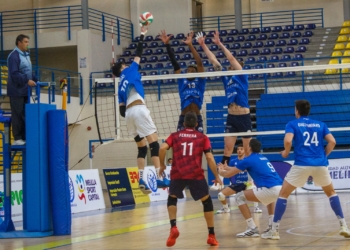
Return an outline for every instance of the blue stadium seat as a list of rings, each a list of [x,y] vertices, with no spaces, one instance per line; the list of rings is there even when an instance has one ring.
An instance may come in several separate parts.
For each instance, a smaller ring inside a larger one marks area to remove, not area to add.
[[[136,44],[135,43],[131,43],[130,45],[129,43],[128,49],[136,49]]]
[[[290,38],[290,34],[285,32],[281,34],[283,35],[280,36],[281,39],[285,39]]]
[[[205,66],[208,66],[210,64],[208,60],[206,59],[204,60],[202,60],[202,64]]]
[[[252,49],[249,53],[249,55],[254,55],[252,56],[259,55],[260,51],[257,49]]]
[[[233,29],[229,31],[228,34],[229,35],[238,35],[238,33],[239,33],[237,29]]]
[[[285,27],[284,25],[283,31],[288,31],[286,32],[293,31],[293,25],[286,25]]]
[[[264,68],[263,65],[259,64],[256,64],[254,67],[254,69],[263,69]]]
[[[225,56],[223,52],[222,51],[218,51],[216,54],[216,57],[219,58],[224,58]]]
[[[133,41],[135,42],[139,42],[140,40],[140,36],[136,36],[138,37],[135,37]]]
[[[206,54],[204,53],[203,52],[202,59],[207,59],[208,58]]]
[[[236,56],[237,52],[236,54],[236,51],[230,51],[233,56]]]
[[[294,26],[294,30],[304,30],[304,25],[301,25],[299,24]]]
[[[159,48],[155,50],[153,54],[156,55],[160,55],[164,53],[164,50],[161,48]]]
[[[195,39],[192,41],[193,46],[194,45],[199,45],[198,41]]]
[[[246,40],[247,41],[255,41],[256,40],[256,36],[254,35],[249,35]]]
[[[250,30],[250,34],[256,34],[260,33],[260,28],[253,28]]]
[[[165,47],[165,44],[163,42],[159,42],[158,45],[158,47]]]
[[[227,36],[227,30],[220,30],[219,33],[220,37],[225,36]]]
[[[121,57],[117,60],[117,62],[121,62],[125,63],[125,59]]]
[[[295,77],[296,75],[296,73],[294,72],[287,72],[285,76],[286,77]]]
[[[271,27],[264,27],[261,29],[261,33],[270,33],[271,31]]]
[[[287,67],[287,64],[283,62],[280,62],[278,65],[278,67]]]
[[[224,59],[223,58],[222,65],[226,65],[224,66],[230,65],[230,63],[228,59]]]
[[[148,61],[148,62],[152,62],[153,63],[158,61],[158,57],[156,56],[151,56]]]
[[[178,33],[180,34],[177,34],[175,38],[179,40],[181,40],[185,39],[185,35],[182,33]]]
[[[234,42],[234,38],[231,36],[229,36],[225,38],[224,42],[229,43],[230,43]]]
[[[294,31],[291,36],[293,38],[297,38],[303,36],[300,34],[302,33],[298,31]]]
[[[134,60],[133,56],[132,58],[131,56],[127,61],[126,63],[131,64]]]
[[[249,65],[244,65],[243,68],[243,70],[250,70],[251,68],[251,66]]]
[[[122,53],[123,54],[121,55],[126,57],[131,55],[131,52],[127,50],[126,50]]]
[[[143,45],[143,48],[147,48],[148,46],[148,44],[146,43],[141,44]]]
[[[286,40],[282,39],[280,41],[279,39],[276,45],[277,46],[281,46],[282,47],[286,46],[287,42],[286,44]]]
[[[300,41],[299,45],[306,45],[310,43],[310,42],[309,38],[302,38]]]
[[[260,52],[260,55],[270,55],[271,54],[271,50],[269,48],[265,48],[261,50],[263,51]]]
[[[243,58],[238,58],[237,56],[236,60],[242,62],[244,61]]]
[[[164,67],[163,63],[157,63],[155,67],[158,68],[164,68]]]
[[[165,68],[173,68],[173,66],[171,62],[167,62]]]
[[[283,55],[281,59],[283,61],[291,60],[291,56],[289,55]]]
[[[158,75],[158,71],[150,71],[149,75]]]
[[[257,40],[266,40],[267,39],[267,35],[265,34],[259,34],[259,37],[258,35]]]
[[[155,40],[153,43],[152,41],[148,47],[151,48],[157,48],[158,46],[158,44]]]
[[[176,79],[166,79],[168,80],[164,80],[164,84],[175,84],[176,83]]]
[[[247,50],[240,50],[237,55],[238,56],[247,56],[248,53]]]
[[[255,62],[255,58],[253,57],[248,57],[246,61],[248,63],[254,63]]]
[[[272,50],[272,54],[282,54],[283,53],[283,49],[278,47],[276,48],[274,48],[273,52]]]
[[[255,42],[255,44],[253,46],[253,48],[259,48],[263,47],[263,42],[259,41]]]
[[[299,62],[291,62],[290,66],[292,67],[296,67],[299,66]]]
[[[256,61],[259,62],[266,62],[267,60],[266,56],[259,56],[258,60]]]
[[[140,63],[146,63],[147,62],[147,58],[145,57],[141,57]]]
[[[185,52],[185,48],[183,47],[179,47],[176,49],[176,53],[184,53]]]
[[[152,55],[153,53],[152,49],[146,49],[145,51],[144,49],[143,55]]]
[[[272,76],[274,78],[282,78],[283,77],[283,73],[281,72],[275,72],[277,73],[273,73]]]
[[[241,47],[246,49],[247,48],[251,48],[252,47],[252,43],[250,42],[246,42],[242,45],[243,46]]]
[[[147,75],[146,72],[142,71],[140,71],[140,75],[142,76],[146,76]]]
[[[213,37],[215,33],[215,32],[216,31],[212,30],[208,32],[206,36],[207,37]]]
[[[153,68],[152,64],[148,63],[149,64],[145,64],[144,69],[147,69],[148,70]]]
[[[169,61],[169,57],[166,55],[164,55],[160,57],[158,61],[161,62],[165,62]]]
[[[210,50],[211,51],[217,51],[218,49],[218,45],[214,44],[212,46],[211,44],[209,48]]]
[[[211,44],[212,42],[211,38],[205,38],[205,44]]]
[[[314,24],[307,24],[305,27],[306,30],[315,29],[316,29],[316,25]]]
[[[228,49],[230,49],[230,44],[226,43],[223,45]]]
[[[298,40],[296,39],[290,39],[287,45],[291,46],[298,45]]]
[[[196,50],[198,51],[196,52],[202,52],[203,50],[204,49],[200,46],[197,46]],[[188,49],[189,50],[185,49],[186,52],[191,52],[189,48],[190,47],[187,47]]]
[[[266,47],[274,47],[275,46],[275,42],[273,41],[266,41],[265,45],[263,46]]]
[[[145,41],[153,41],[153,36],[150,35],[145,37]]]
[[[269,60],[270,61],[279,61],[279,56],[275,55],[272,55]]]
[[[171,46],[179,46],[180,45],[179,41],[175,40],[174,40],[172,41],[171,42]]]
[[[272,32],[281,32],[282,31],[282,27],[280,26],[274,26],[276,27],[272,27]]]
[[[293,60],[302,60],[303,59],[303,55],[301,54],[295,54],[293,58]]]
[[[209,72],[214,72],[214,68],[212,67],[208,67],[207,70]]]
[[[308,30],[304,32],[303,37],[309,37],[313,36],[313,32],[310,30]]]
[[[275,64],[273,63],[268,63],[267,66],[267,68],[275,68]]]
[[[279,37],[278,33],[271,33],[268,38],[270,40],[274,40],[279,38]]]
[[[175,55],[175,60],[178,60],[176,61],[180,60],[180,55]]]
[[[240,42],[244,42],[245,41],[245,37],[243,36],[239,36],[234,40]]]
[[[306,52],[306,47],[302,45],[303,46],[298,46],[297,50],[296,51],[296,52],[301,53]]]
[[[231,45],[231,49],[235,49],[236,50],[241,48],[241,47],[240,43],[235,43]]]
[[[161,41],[160,36],[161,35],[156,35],[156,38],[155,36],[154,41]]]
[[[191,60],[192,59],[191,54],[187,53],[185,55],[184,53],[181,59],[182,60]]]
[[[292,47],[286,47],[283,52],[284,53],[294,53],[294,48]]]
[[[238,33],[240,34],[244,34],[242,35],[249,34],[249,29],[245,28],[243,29]]]
[[[164,75],[169,74],[169,71],[167,70],[162,70],[161,73],[161,75]]]
[[[186,68],[187,66],[186,62],[181,61],[180,63],[179,61],[179,64],[181,68]]]

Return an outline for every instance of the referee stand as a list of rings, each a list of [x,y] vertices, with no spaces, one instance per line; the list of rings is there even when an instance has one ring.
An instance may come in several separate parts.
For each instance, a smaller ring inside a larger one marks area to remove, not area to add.
[[[22,146],[11,146],[10,137],[11,116],[6,116],[0,111],[0,122],[4,124],[4,132],[0,131],[2,135],[3,148],[4,190],[4,197],[3,201],[4,215],[0,215],[0,238],[30,238],[45,237],[53,235],[66,235],[71,233],[71,214],[69,198],[68,169],[68,149],[67,118],[65,110],[56,110],[56,105],[40,103],[40,87],[47,86],[50,94],[51,83],[37,82],[34,97],[30,88],[28,88],[29,103],[25,106],[26,118],[26,144]],[[12,153],[22,152],[23,216],[23,230],[16,230],[13,223],[11,214],[11,152]],[[62,205],[56,206],[58,199]],[[31,98],[37,103],[30,103]],[[52,179],[53,174],[57,180]],[[58,180],[61,185],[56,185]],[[61,161],[57,158],[64,159]]]

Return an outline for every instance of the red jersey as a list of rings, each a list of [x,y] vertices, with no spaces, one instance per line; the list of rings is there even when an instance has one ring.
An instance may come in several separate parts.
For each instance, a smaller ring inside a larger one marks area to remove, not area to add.
[[[202,168],[202,154],[211,151],[211,146],[209,138],[205,135],[193,129],[185,129],[180,131],[173,133],[167,138],[165,142],[171,147],[173,148],[173,159],[172,168],[170,174],[170,179],[190,179],[199,180],[204,179],[204,172]]]

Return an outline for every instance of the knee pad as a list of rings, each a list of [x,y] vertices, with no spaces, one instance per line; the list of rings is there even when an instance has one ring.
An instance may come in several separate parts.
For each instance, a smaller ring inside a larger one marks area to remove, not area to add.
[[[137,158],[146,158],[147,154],[147,146],[143,146],[145,147],[138,147],[138,154]]]
[[[246,204],[246,198],[243,191],[238,193],[235,195],[235,197],[236,201],[238,205],[238,206]]]
[[[210,195],[205,201],[202,201],[203,207],[204,212],[212,212],[214,210],[213,207],[213,203]]]
[[[144,138],[143,136],[142,138],[138,135],[134,138],[135,142],[139,142],[143,140]]]
[[[169,195],[168,198],[167,203],[167,207],[172,206],[176,206],[177,205],[177,201],[178,199],[173,197]]]
[[[150,143],[149,146],[151,150],[151,157],[158,156],[159,156],[159,149],[160,147],[158,141],[157,141]]]
[[[219,192],[218,196],[218,200],[220,201],[224,201],[226,198],[227,197],[223,194],[221,193],[223,192]]]

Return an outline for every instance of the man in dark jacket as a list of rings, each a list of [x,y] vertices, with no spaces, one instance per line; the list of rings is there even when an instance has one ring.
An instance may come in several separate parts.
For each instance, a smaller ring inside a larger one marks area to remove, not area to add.
[[[13,134],[15,141],[13,145],[25,145],[25,105],[28,101],[28,85],[32,87],[36,85],[37,80],[36,76],[32,72],[32,66],[29,55],[27,51],[29,47],[29,37],[22,34],[16,37],[16,47],[9,55],[7,61],[8,69],[8,73],[7,94],[10,98],[10,102],[12,117],[12,128]]]

